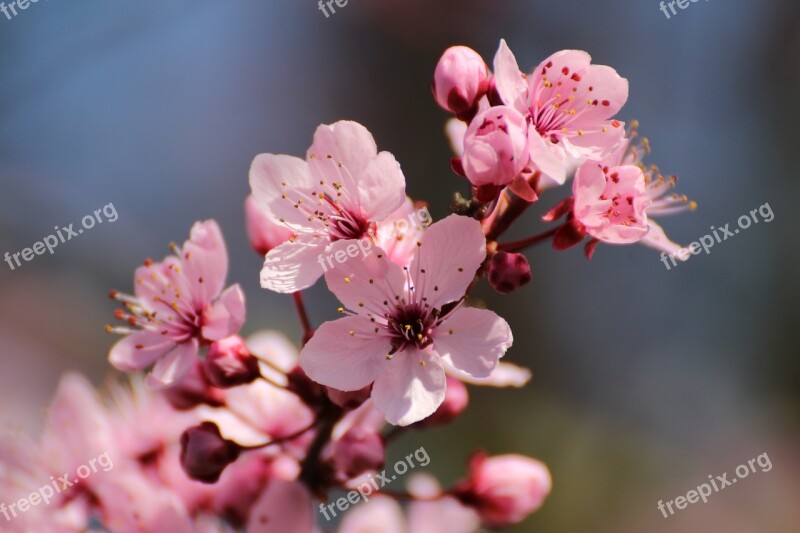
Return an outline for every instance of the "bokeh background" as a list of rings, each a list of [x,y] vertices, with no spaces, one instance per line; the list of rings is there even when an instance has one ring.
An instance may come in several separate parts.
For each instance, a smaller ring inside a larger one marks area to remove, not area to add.
[[[183,242],[193,221],[216,217],[226,236],[231,257],[229,280],[242,283],[248,295],[248,333],[269,327],[300,337],[290,300],[258,288],[259,258],[250,250],[244,230],[242,203],[248,193],[247,170],[254,155],[261,152],[304,154],[316,125],[346,118],[362,122],[402,164],[412,197],[428,200],[435,219],[446,216],[453,191],[467,189],[449,170],[450,152],[442,130],[446,116],[433,102],[428,88],[437,58],[450,44],[468,44],[491,60],[500,38],[505,37],[525,70],[560,48],[582,48],[629,79],[632,95],[620,118],[639,119],[655,150],[650,161],[681,177],[679,190],[699,202],[699,211],[663,221],[671,237],[685,244],[767,202],[776,215],[670,271],[645,247],[600,247],[590,263],[577,248],[560,254],[544,246],[528,253],[535,274],[531,285],[505,298],[484,288],[476,294],[511,322],[516,341],[506,358],[532,368],[535,378],[525,390],[473,390],[470,410],[453,426],[404,436],[392,449],[399,457],[424,444],[432,459],[428,469],[448,482],[459,476],[470,453],[478,447],[492,453],[521,452],[544,460],[553,471],[555,490],[543,509],[513,531],[562,532],[789,532],[800,528],[800,444],[798,429],[800,352],[798,223],[800,44],[800,5],[790,0],[697,2],[667,21],[655,0],[503,0],[352,0],[327,20],[313,0],[141,2],[39,2],[10,21],[0,15],[0,253],[20,251],[51,232],[113,202],[120,219],[99,226],[14,271],[0,262],[0,422],[4,428],[36,432],[60,374],[70,369],[87,373],[98,385],[111,371],[105,356],[114,339],[103,332],[114,307],[106,297],[108,289],[130,290],[132,270],[145,257],[162,258],[170,241]],[[655,506],[658,500],[670,500],[766,451],[774,466],[665,520]],[[335,317],[335,302],[320,283],[308,295],[311,318],[316,323]],[[537,215],[564,192],[553,191],[515,229],[512,238],[538,231]]]

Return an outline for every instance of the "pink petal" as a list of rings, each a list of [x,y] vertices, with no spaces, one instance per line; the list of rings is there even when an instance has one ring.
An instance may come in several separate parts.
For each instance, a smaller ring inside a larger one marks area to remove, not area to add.
[[[405,179],[399,164],[395,159],[393,155],[387,152],[380,152],[357,177],[358,183],[358,195],[362,214],[367,220],[380,221],[401,206],[405,198]]]
[[[109,360],[114,367],[125,372],[134,372],[148,367],[176,345],[172,337],[148,331],[138,331],[127,336],[115,344],[110,351]]]
[[[688,249],[670,240],[661,226],[651,219],[648,221],[649,227],[649,231],[640,241],[643,245],[668,254],[684,261],[688,260],[691,255]]]
[[[346,307],[356,312],[374,312],[385,307],[384,301],[395,301],[397,296],[404,297],[405,279],[401,268],[390,261],[384,251],[377,247],[368,249],[372,244],[367,238],[359,241],[351,240],[337,241],[328,247],[325,252],[327,270],[325,277],[328,287]],[[333,269],[328,269],[328,265],[333,265]],[[365,256],[361,250],[367,250]]]
[[[357,179],[377,155],[377,146],[371,134],[365,127],[358,123],[350,121],[340,121],[330,125],[320,125],[315,132],[313,144],[308,150],[307,158],[311,172],[317,182],[321,180],[328,182],[338,182],[352,195],[357,189]]]
[[[517,60],[503,39],[500,43],[499,47],[494,59],[494,80],[498,93],[505,104],[514,107],[523,113],[527,109],[528,88],[528,84],[518,65]]]
[[[259,208],[276,223],[284,224],[295,232],[313,231],[314,226],[307,221],[307,216],[302,210],[294,209],[294,203],[283,198],[284,190],[291,190],[298,189],[310,192],[318,181],[313,178],[305,160],[286,155],[260,154],[254,160],[251,167],[249,178],[253,196]]]
[[[561,147],[557,145],[553,145],[549,140],[545,139],[537,132],[535,128],[529,127],[529,146],[531,161],[537,170],[541,171],[545,179],[550,181],[554,185],[561,185],[566,182],[567,175],[566,170],[567,162],[566,157]]]
[[[337,320],[324,323],[314,334],[312,338],[303,349],[300,356],[300,365],[309,377],[318,383],[344,391],[353,391],[358,390],[372,383],[376,377],[381,364],[391,349],[390,339],[374,331],[376,326],[367,318],[359,316],[349,316]]]
[[[387,496],[379,495],[371,498],[369,502],[362,503],[344,515],[337,533],[407,533],[405,514],[401,507],[395,500]]]
[[[185,243],[182,249],[183,255],[180,259],[183,266],[183,274],[187,278],[195,304],[199,307],[207,305],[222,291],[227,274],[228,264],[228,257],[225,242],[220,229],[216,221],[210,220],[203,222],[198,222],[191,228],[190,240]]]
[[[526,385],[530,380],[532,375],[530,370],[507,362],[499,362],[495,368],[489,376],[485,378],[474,378],[451,367],[446,367],[446,372],[466,383],[477,385],[489,386],[501,388],[506,387],[511,387],[520,388]]]
[[[446,388],[444,369],[441,360],[427,352],[412,349],[396,353],[391,360],[382,359],[383,368],[373,384],[372,398],[376,408],[385,415],[387,421],[396,425],[405,426],[423,419],[434,413],[444,400]]]
[[[551,95],[557,93],[572,94],[572,88],[581,86],[583,76],[588,72],[591,62],[591,56],[584,51],[576,50],[563,50],[553,54],[539,64],[530,79],[530,90],[532,95],[542,101],[547,101]],[[578,81],[571,77],[576,74],[581,77]],[[551,87],[545,87],[546,80],[551,83]]]
[[[479,222],[471,218],[457,215],[452,215],[430,226],[424,233],[410,270],[421,293],[432,307],[438,308],[443,304],[458,300],[463,297],[466,290],[486,255],[486,242]]]
[[[300,482],[275,479],[269,482],[266,489],[251,510],[245,533],[311,533],[314,529],[314,519],[311,496],[307,488]]]
[[[147,377],[146,383],[152,390],[160,390],[171,386],[178,383],[190,370],[198,355],[198,341],[194,338],[186,342],[179,344],[168,354],[157,361],[153,369]]]
[[[499,359],[513,343],[513,335],[506,321],[491,311],[480,309],[462,307],[454,312],[434,333],[434,349],[446,363],[476,378],[487,378],[496,366]]]
[[[456,156],[459,157],[463,154],[464,148],[464,139],[467,129],[467,124],[455,118],[452,118],[447,121],[445,128],[446,134],[449,140],[451,148]]]
[[[591,99],[600,101],[599,105],[592,106],[581,114],[579,118],[573,124],[573,129],[578,128],[585,124],[592,124],[609,119],[618,113],[627,101],[629,93],[629,85],[628,80],[622,77],[611,67],[603,65],[591,65],[583,75],[581,83],[583,87],[591,87],[595,89],[591,93]]]
[[[600,122],[585,129],[581,128],[582,134],[570,136],[562,140],[567,151],[572,158],[582,162],[587,159],[598,160],[604,159],[618,150],[620,144],[625,142],[625,125],[622,121],[615,121]]]
[[[328,244],[327,239],[310,235],[300,235],[295,240],[284,243],[270,251],[266,256],[260,276],[262,287],[281,293],[290,293],[299,291],[307,288],[314,284],[323,274],[322,262],[325,248]]]
[[[204,315],[204,325],[202,329],[202,336],[210,341],[219,340],[238,333],[245,321],[245,298],[240,286],[236,284],[225,290],[219,298]]]

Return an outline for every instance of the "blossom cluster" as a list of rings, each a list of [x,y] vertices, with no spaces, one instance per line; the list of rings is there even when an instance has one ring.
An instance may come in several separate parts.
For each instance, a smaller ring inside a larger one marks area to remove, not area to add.
[[[533,274],[523,249],[548,241],[559,251],[584,241],[590,259],[598,243],[623,244],[639,242],[673,254],[682,247],[670,241],[651,217],[694,207],[685,198],[666,193],[675,183],[641,162],[649,146],[616,117],[628,98],[628,82],[610,67],[594,65],[585,51],[558,51],[526,75],[503,40],[491,70],[476,52],[460,45],[447,50],[436,67],[432,89],[436,103],[454,115],[446,127],[455,152],[451,168],[470,182],[471,198],[457,194],[449,217],[399,233],[393,229],[426,204],[407,197],[404,173],[392,153],[380,150],[366,126],[347,120],[318,127],[305,157],[265,153],[254,158],[249,177],[252,194],[245,201],[246,229],[254,250],[265,258],[260,276],[262,288],[292,296],[304,333],[299,348],[278,332],[265,330],[246,339],[239,336],[246,317],[244,293],[238,284],[226,287],[228,255],[221,229],[213,219],[195,224],[187,241],[159,263],[149,259],[135,271],[132,295],[113,290],[109,296],[122,304],[106,331],[124,336],[110,349],[109,362],[120,371],[147,374],[99,394],[81,376],[69,375],[61,382],[39,443],[0,442],[0,500],[12,501],[52,476],[72,473],[89,456],[107,452],[115,462],[114,474],[94,476],[75,490],[5,526],[11,531],[80,531],[101,526],[112,531],[227,531],[309,533],[332,527],[315,525],[315,507],[323,508],[336,491],[351,491],[383,468],[391,441],[405,432],[450,424],[469,407],[468,386],[524,387],[531,372],[502,359],[514,342],[508,322],[493,311],[470,305],[469,292],[484,278],[498,293],[509,294],[529,282]],[[484,527],[499,529],[517,524],[542,506],[552,487],[551,473],[541,461],[514,454],[491,456],[479,451],[471,458],[466,476],[447,489],[426,473],[410,475],[406,492],[383,490],[351,509],[336,527],[340,533],[395,532],[472,532]],[[572,178],[571,195],[556,202],[543,218],[552,228],[515,242],[500,242],[503,235],[528,207]],[[302,293],[321,280],[341,303],[338,318],[313,327],[305,310]],[[323,265],[319,257],[346,253],[350,260]],[[372,245],[360,255],[349,252],[366,238]]]

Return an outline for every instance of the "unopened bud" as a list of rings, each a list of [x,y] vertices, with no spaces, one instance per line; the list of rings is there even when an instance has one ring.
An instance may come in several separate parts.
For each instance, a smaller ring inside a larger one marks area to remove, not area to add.
[[[377,471],[383,469],[385,446],[383,439],[378,433],[359,426],[355,426],[349,430],[339,439],[334,443],[333,454],[335,466],[339,472],[343,473],[346,479],[352,479],[368,471]]]
[[[228,465],[236,461],[242,449],[237,443],[223,438],[217,425],[212,422],[204,422],[199,425],[188,429],[181,435],[181,452],[180,459],[182,467],[190,478],[205,483],[215,483]]]
[[[470,48],[463,46],[455,46],[446,50],[436,66],[432,88],[437,103],[444,109],[458,115],[469,112],[486,92],[488,88],[488,67],[479,54]]]
[[[260,376],[258,360],[250,353],[241,337],[237,336],[231,336],[213,343],[209,347],[203,368],[206,376],[215,387],[228,388],[250,383]]]
[[[528,133],[528,125],[524,116],[513,108],[506,106],[497,106],[488,109],[478,114],[471,123],[464,137],[464,151],[461,162],[466,175],[472,185],[479,187],[485,185],[504,186],[510,183],[526,166],[530,160]]]
[[[517,289],[531,281],[532,277],[530,265],[526,257],[519,253],[510,253],[501,251],[494,255],[489,266],[488,278],[490,283],[495,290],[502,294],[507,294]]]
[[[201,405],[207,405],[213,407],[220,407],[225,405],[225,395],[224,391],[213,386],[209,381],[202,367],[203,363],[197,360],[193,365],[186,377],[173,387],[166,389],[162,393],[172,406],[178,410],[189,410]]]

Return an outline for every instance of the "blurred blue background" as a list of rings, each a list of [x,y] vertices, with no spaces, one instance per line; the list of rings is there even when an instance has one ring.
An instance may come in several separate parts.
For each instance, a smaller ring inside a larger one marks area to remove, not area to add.
[[[0,262],[0,424],[35,432],[60,374],[69,369],[83,371],[99,384],[110,371],[105,355],[114,339],[102,332],[115,306],[105,297],[109,288],[130,291],[133,270],[145,257],[162,258],[170,241],[183,242],[193,221],[216,217],[224,230],[231,258],[229,281],[243,283],[248,297],[248,333],[269,327],[300,337],[290,299],[258,288],[259,258],[250,250],[244,230],[242,203],[248,193],[247,174],[252,157],[261,152],[304,154],[316,125],[342,119],[361,121],[402,164],[412,197],[428,200],[435,220],[446,215],[453,192],[468,190],[449,170],[450,151],[442,129],[447,116],[435,104],[428,90],[436,60],[447,46],[465,43],[491,60],[500,38],[506,38],[525,71],[560,48],[582,48],[629,79],[632,95],[619,118],[639,120],[654,149],[649,161],[681,177],[678,190],[700,203],[697,212],[661,220],[671,238],[686,244],[768,202],[775,220],[758,225],[667,272],[654,251],[641,247],[600,247],[591,263],[577,249],[559,254],[545,246],[527,253],[535,274],[532,284],[503,299],[485,287],[477,294],[511,323],[516,341],[506,358],[532,368],[535,378],[525,390],[474,390],[468,414],[450,427],[405,436],[394,446],[398,455],[424,444],[432,459],[429,469],[447,482],[459,476],[469,453],[479,446],[491,453],[521,452],[544,460],[552,469],[555,490],[543,509],[513,531],[682,532],[787,532],[800,524],[798,426],[800,221],[793,199],[798,197],[800,52],[800,4],[786,0],[697,2],[667,21],[656,0],[576,1],[352,0],[327,20],[313,0],[144,2],[38,2],[9,21],[0,14],[0,62],[4,88],[0,102],[0,253],[16,252],[111,202],[120,214],[116,222],[104,223],[13,271]],[[655,502],[670,500],[766,451],[775,467],[664,520]],[[314,323],[334,318],[336,303],[319,283],[307,300]],[[510,234],[520,238],[539,230],[536,217],[564,194],[553,190]]]

